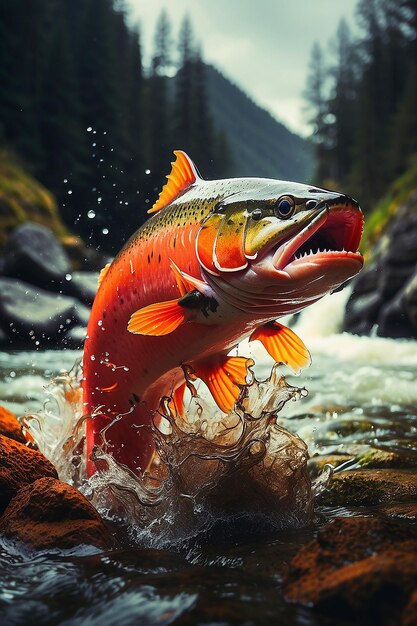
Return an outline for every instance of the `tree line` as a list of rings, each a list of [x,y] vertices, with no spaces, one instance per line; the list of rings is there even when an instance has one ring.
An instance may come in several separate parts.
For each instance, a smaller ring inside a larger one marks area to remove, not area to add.
[[[207,178],[230,174],[232,166],[226,138],[214,128],[206,97],[205,66],[193,34],[190,20],[185,16],[177,41],[173,37],[167,13],[162,12],[157,23],[150,66],[144,68],[139,32],[129,25],[127,14],[122,2],[113,0],[5,0],[0,7],[0,144],[16,152],[32,173],[56,195],[65,221],[69,227],[109,252],[119,249],[121,244],[146,218],[146,211],[156,198],[168,173],[173,149],[180,148],[189,152]]]
[[[341,21],[332,45],[334,62],[327,63],[321,46],[317,43],[313,46],[305,94],[316,155],[316,183],[349,191],[367,210],[384,193],[388,185],[406,169],[412,155],[417,152],[417,0],[359,0],[356,11],[357,26],[360,34],[353,36],[345,20]]]

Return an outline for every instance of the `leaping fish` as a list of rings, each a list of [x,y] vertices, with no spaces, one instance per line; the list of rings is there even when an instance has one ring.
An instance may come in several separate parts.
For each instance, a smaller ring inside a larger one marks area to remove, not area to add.
[[[115,460],[135,471],[144,471],[152,458],[154,442],[149,426],[164,396],[172,396],[177,411],[182,415],[186,371],[205,382],[220,410],[229,413],[239,395],[253,361],[249,358],[228,355],[241,340],[259,341],[276,362],[285,363],[294,373],[309,365],[310,355],[302,340],[291,330],[276,320],[283,316],[300,311],[329,293],[360,271],[364,260],[358,249],[363,228],[363,215],[358,203],[347,195],[299,183],[263,178],[238,178],[219,180],[203,180],[191,159],[182,151],[174,151],[175,157],[167,182],[150,211],[152,215],[129,240],[111,264],[102,271],[87,331],[83,363],[83,400],[86,413],[97,413],[87,424],[87,445],[89,454],[95,442],[101,443],[100,431],[118,416],[105,435]]]

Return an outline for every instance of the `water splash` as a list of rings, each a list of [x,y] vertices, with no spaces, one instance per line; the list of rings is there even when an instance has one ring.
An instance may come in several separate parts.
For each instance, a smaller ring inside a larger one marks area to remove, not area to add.
[[[81,376],[80,367],[69,373],[63,372],[51,382],[48,390],[49,398],[42,411],[35,415],[23,418],[24,427],[39,449],[54,463],[61,479],[78,487],[107,518],[129,524],[130,534],[134,540],[146,545],[161,546],[188,539],[221,523],[249,523],[277,528],[306,525],[311,518],[313,510],[312,486],[307,471],[308,448],[300,438],[277,423],[277,416],[287,402],[305,396],[306,390],[289,385],[275,365],[268,378],[262,381],[255,379],[242,389],[241,394],[229,416],[214,410],[212,401],[193,391],[188,402],[185,420],[175,413],[170,398],[163,398],[152,427],[155,443],[155,454],[146,472],[138,476],[122,465],[117,463],[106,448],[105,432],[102,445],[93,449],[93,460],[103,467],[90,478],[86,479],[85,437],[84,428],[86,417],[82,411],[80,382]]]

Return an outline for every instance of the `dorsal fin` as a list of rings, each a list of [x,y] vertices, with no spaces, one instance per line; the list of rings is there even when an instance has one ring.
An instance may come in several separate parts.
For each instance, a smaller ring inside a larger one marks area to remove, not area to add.
[[[110,267],[111,263],[107,263],[102,269],[100,272],[98,279],[98,286],[99,288],[104,279]]]
[[[186,153],[180,150],[173,151],[177,159],[171,163],[172,167],[171,172],[167,177],[168,181],[164,186],[152,208],[148,210],[149,214],[157,212],[169,204],[193,184],[200,176],[196,167]]]

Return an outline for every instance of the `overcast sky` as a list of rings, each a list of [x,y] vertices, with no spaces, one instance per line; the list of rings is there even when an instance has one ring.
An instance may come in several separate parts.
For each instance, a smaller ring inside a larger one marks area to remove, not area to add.
[[[223,73],[244,90],[259,104],[270,111],[274,116],[293,130],[305,134],[307,130],[302,95],[304,89],[311,49],[315,40],[323,44],[323,49],[327,52],[330,39],[334,36],[341,18],[346,17],[350,25],[354,25],[354,10],[358,0],[127,0],[126,4],[131,8],[132,19],[139,23],[145,57],[151,53],[156,20],[162,8],[166,8],[173,27],[173,33],[176,39],[181,21],[187,12],[190,16],[196,38],[201,44],[204,58],[218,67]]]

